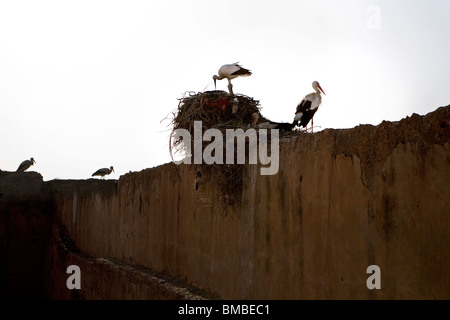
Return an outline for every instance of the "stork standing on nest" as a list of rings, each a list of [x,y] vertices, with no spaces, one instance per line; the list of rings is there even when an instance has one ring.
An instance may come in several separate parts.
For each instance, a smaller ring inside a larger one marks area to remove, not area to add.
[[[31,160],[26,160],[22,162],[19,166],[17,170],[17,172],[23,172],[25,171],[35,163],[35,160],[32,158],[29,159]]]
[[[313,130],[313,119],[314,115],[317,111],[321,103],[321,92],[325,94],[318,81],[313,81],[312,86],[315,92],[309,94],[304,97],[298,105],[296,111],[294,119],[294,124],[304,127],[311,121],[312,132]]]
[[[213,78],[215,87],[216,89],[216,80],[221,80],[225,78],[228,79],[228,87],[230,95],[233,95],[232,85],[231,80],[236,78],[240,76],[249,76],[253,73],[249,70],[244,68],[236,63],[232,63],[234,64],[227,64],[222,66],[218,71],[218,75],[214,75]]]
[[[108,168],[104,168],[97,170],[94,174],[93,172],[92,176],[101,176],[102,179],[106,179],[104,177],[105,175],[109,175],[112,172],[114,172],[114,169],[112,165],[108,170]]]

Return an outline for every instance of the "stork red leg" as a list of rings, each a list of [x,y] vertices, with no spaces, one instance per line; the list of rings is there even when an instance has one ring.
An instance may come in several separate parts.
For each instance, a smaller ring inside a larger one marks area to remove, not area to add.
[[[233,86],[230,80],[229,83],[228,87],[230,95],[234,95],[233,90],[232,91]]]

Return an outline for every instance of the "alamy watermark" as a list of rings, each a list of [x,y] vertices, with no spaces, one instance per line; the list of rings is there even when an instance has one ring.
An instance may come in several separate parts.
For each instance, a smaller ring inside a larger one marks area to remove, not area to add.
[[[67,288],[71,290],[76,289],[81,289],[81,274],[80,267],[76,265],[71,265],[67,267],[66,273],[71,274],[66,281],[66,284]]]
[[[370,5],[366,10],[368,17],[366,21],[366,25],[368,29],[373,30],[380,30],[381,28],[381,9],[379,6],[375,5]]]
[[[379,266],[375,265],[369,265],[366,271],[367,274],[371,274],[368,278],[366,282],[366,285],[369,290],[377,289],[381,289],[381,270]]]
[[[193,158],[194,164],[224,164],[224,148],[225,150],[225,164],[235,164],[235,155],[237,155],[236,160],[236,164],[246,164],[246,146],[248,141],[248,164],[258,164],[258,156],[260,165],[267,166],[260,168],[260,175],[276,175],[279,169],[279,129],[270,129],[270,138],[269,142],[267,129],[262,129],[256,130],[250,127],[244,131],[243,129],[226,129],[225,135],[218,129],[213,128],[207,129],[203,134],[201,121],[194,121],[194,138],[187,129],[175,129],[173,135],[177,139],[182,138],[185,151],[189,156],[180,161],[174,161],[175,164],[191,164]],[[203,142],[211,142],[210,144],[203,148]],[[192,144],[194,150],[190,149]],[[268,154],[270,146],[270,155]]]

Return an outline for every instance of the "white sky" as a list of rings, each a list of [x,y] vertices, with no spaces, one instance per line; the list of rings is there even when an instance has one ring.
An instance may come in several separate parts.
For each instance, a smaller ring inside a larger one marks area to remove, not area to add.
[[[116,172],[107,177],[116,179],[130,171],[138,171],[169,162],[169,121],[160,122],[178,106],[178,100],[187,91],[199,92],[214,89],[212,78],[222,64],[238,62],[253,72],[252,77],[234,79],[234,92],[244,94],[260,101],[263,115],[274,121],[291,122],[298,102],[308,93],[312,92],[311,82],[318,79],[326,94],[314,119],[316,130],[331,128],[350,128],[360,124],[379,124],[382,120],[397,121],[414,113],[423,115],[450,103],[450,0],[384,0],[210,1],[132,1],[81,1],[42,1],[0,0],[0,170],[15,171],[22,161],[33,156],[37,163],[29,170],[41,173],[45,179],[87,179],[98,168],[114,166]],[[218,81],[218,89],[227,90],[227,80]],[[371,6],[380,9],[379,21]]]

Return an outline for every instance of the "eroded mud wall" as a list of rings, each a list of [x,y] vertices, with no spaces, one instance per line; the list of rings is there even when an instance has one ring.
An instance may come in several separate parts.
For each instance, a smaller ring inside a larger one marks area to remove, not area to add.
[[[49,193],[45,190],[41,175],[34,172],[18,173],[0,172],[0,299],[42,299],[45,295],[44,286],[48,269],[49,247],[53,217],[53,202]]]
[[[260,176],[259,166],[246,166],[240,200],[225,209],[213,182],[200,185],[198,190],[193,189],[195,174],[188,167],[171,164],[124,175],[108,190],[77,190],[71,187],[55,196],[56,215],[82,252],[90,256],[111,258],[176,277],[225,299],[450,299],[450,115],[450,108],[446,107],[424,116],[413,115],[399,122],[384,122],[378,126],[361,126],[346,130],[325,130],[315,134],[291,136],[280,141],[280,171],[274,176]],[[367,290],[368,265],[378,265],[381,269],[381,290]]]

